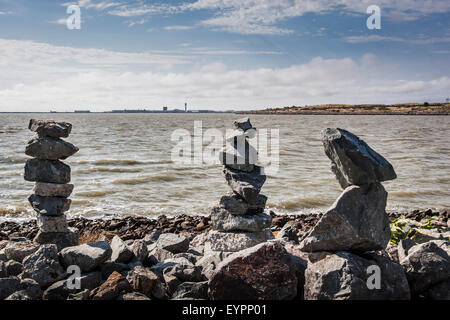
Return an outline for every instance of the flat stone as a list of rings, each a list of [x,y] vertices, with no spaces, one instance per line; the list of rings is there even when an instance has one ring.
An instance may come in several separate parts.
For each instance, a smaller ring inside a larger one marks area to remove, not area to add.
[[[177,253],[186,252],[189,248],[189,239],[183,236],[175,234],[169,233],[165,233],[160,235],[156,243],[157,247],[161,249],[164,249],[172,253]]]
[[[345,188],[349,185],[361,185],[385,181],[395,179],[397,176],[391,164],[362,140],[355,135],[343,129],[332,129],[328,128],[322,132],[322,141],[327,155],[335,166],[332,166],[332,171],[334,171],[342,187]]]
[[[415,295],[424,292],[431,287],[450,278],[450,242],[446,240],[433,240],[428,242],[416,245],[410,248],[406,257],[405,257],[399,261],[404,268],[411,288],[411,292]]]
[[[70,199],[57,197],[44,197],[33,194],[28,198],[31,205],[35,211],[39,214],[49,216],[60,216],[70,209],[71,201]]]
[[[105,241],[100,241],[98,242],[91,242],[84,244],[72,247],[68,247],[62,250],[59,254],[64,265],[67,267],[71,265],[75,265],[79,266],[82,272],[89,272],[93,270],[102,263],[108,260],[111,256],[112,250],[109,244]]]
[[[71,194],[73,192],[74,186],[73,184],[60,184],[52,183],[36,182],[35,186],[33,190],[35,195],[46,197],[59,197],[68,198]]]
[[[5,254],[8,260],[14,260],[20,263],[24,260],[24,258],[30,255],[35,252],[39,249],[39,245],[28,240],[24,241],[10,241],[6,247],[4,249]]]
[[[254,166],[258,160],[258,154],[255,148],[249,144],[247,140],[242,140],[242,142],[238,141],[232,144],[227,143],[225,147],[220,150],[219,155],[219,159],[222,164],[229,167],[233,169],[247,172],[251,172],[254,170]]]
[[[111,246],[112,252],[111,257],[111,261],[119,263],[126,263],[130,261],[133,256],[133,253],[123,240],[118,236],[114,236],[111,242]]]
[[[301,242],[300,246],[302,250],[307,252],[318,251],[355,251],[360,252],[385,249],[390,239],[391,235],[389,220],[385,210],[387,198],[387,193],[381,184],[377,183],[369,186],[351,186],[344,190],[340,196],[326,213],[322,217],[305,239]]]
[[[57,246],[53,244],[47,244],[41,246],[36,252],[26,257],[23,262],[23,278],[30,278],[34,280],[42,287],[48,286],[62,279],[66,276],[66,272],[61,265],[58,258]]]
[[[244,131],[248,130],[254,127],[252,125],[249,118],[247,117],[243,117],[245,118],[241,118],[234,121],[234,126],[238,129],[240,129]]]
[[[25,149],[25,154],[32,157],[40,159],[51,160],[66,159],[74,154],[80,150],[72,144],[68,142],[58,138],[46,137],[37,137],[29,141]]]
[[[240,171],[225,167],[223,171],[226,180],[231,189],[237,194],[241,196],[246,202],[251,203],[255,203],[262,187],[266,179],[265,175],[261,174],[262,168],[263,167],[255,166],[253,172],[246,172]]]
[[[205,256],[210,252],[220,251],[229,252],[235,252],[243,250],[274,238],[273,233],[269,230],[265,230],[261,232],[256,233],[244,232],[221,232],[214,230],[210,230],[207,236],[207,240],[205,244]]]
[[[236,194],[232,193],[229,193],[229,194],[222,196],[219,202],[219,206],[223,208],[229,212],[234,215],[245,215],[247,212],[249,207],[248,203],[244,201],[241,197]],[[217,207],[213,208],[213,210],[214,210],[219,207]]]
[[[359,256],[345,251],[339,251],[334,254],[330,253],[322,252],[322,258],[309,262],[306,269],[305,274],[304,299],[307,300],[410,300],[410,293],[408,283],[404,271],[400,265],[383,256],[375,254],[368,254],[363,256]],[[374,285],[374,281],[370,278],[375,272],[368,268],[378,267],[380,271],[380,290],[375,287],[370,288],[367,284]]]
[[[272,219],[270,215],[265,214],[251,215],[234,215],[224,209],[219,207],[215,207],[211,214],[211,223],[213,227],[217,230],[222,231],[238,231],[255,232],[259,232],[270,227]]]
[[[37,225],[40,231],[44,233],[54,232],[61,233],[65,233],[68,228],[67,220],[65,215],[55,216],[50,216],[39,214],[37,216]]]
[[[219,264],[218,269],[209,281],[209,295],[212,300],[284,300],[293,299],[297,294],[297,279],[295,275],[295,271],[291,268],[290,257],[288,253],[280,243],[276,241],[270,241],[242,251],[232,254]]]
[[[24,178],[26,181],[65,184],[69,183],[71,179],[71,170],[69,166],[58,160],[51,160],[31,159],[27,159],[25,167]]]
[[[55,244],[59,251],[67,247],[70,247],[78,245],[78,229],[69,227],[65,232],[43,232],[39,231],[33,241],[40,244]]]
[[[28,128],[32,131],[37,133],[41,136],[45,136],[57,138],[62,137],[68,137],[71,131],[72,127],[71,123],[63,122],[58,122],[51,120],[41,120],[31,119]]]

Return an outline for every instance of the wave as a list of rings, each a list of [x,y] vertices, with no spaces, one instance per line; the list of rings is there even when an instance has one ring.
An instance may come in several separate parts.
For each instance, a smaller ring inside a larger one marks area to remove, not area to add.
[[[76,196],[85,197],[100,197],[116,193],[118,191],[112,190],[106,190],[102,191],[86,191],[78,192],[74,195]]]
[[[136,165],[157,164],[163,164],[172,163],[172,160],[145,161],[129,159],[99,159],[97,160],[83,160],[71,162],[71,164],[78,164],[85,165],[83,164],[100,165],[122,165],[127,166]]]
[[[136,173],[140,172],[144,170],[143,168],[122,168],[118,167],[114,168],[96,167],[92,168],[84,169],[78,169],[74,171],[74,174],[87,174],[97,172],[103,172],[122,173]]]
[[[283,200],[277,203],[271,203],[269,202],[268,206],[276,209],[295,210],[305,209],[305,208],[309,209],[328,206],[332,204],[332,202],[323,200],[324,199],[318,198],[314,198],[308,197],[310,198],[305,198],[289,200]]]
[[[158,181],[169,182],[178,180],[179,178],[173,176],[167,175],[156,175],[154,176],[141,177],[124,179],[119,179],[112,181],[112,184],[137,185],[140,184],[148,183],[154,181]]]

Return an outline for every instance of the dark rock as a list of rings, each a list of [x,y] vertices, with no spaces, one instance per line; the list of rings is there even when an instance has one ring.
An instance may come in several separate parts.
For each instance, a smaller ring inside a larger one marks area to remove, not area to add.
[[[47,244],[41,246],[36,252],[26,257],[23,261],[23,269],[22,278],[30,278],[36,281],[42,287],[48,286],[62,279],[66,276],[66,272],[60,264],[58,257],[57,246],[53,244]]]
[[[23,271],[23,267],[22,264],[14,260],[11,260],[5,263],[5,265],[6,271],[8,276],[18,276]]]
[[[450,242],[445,240],[433,240],[425,243],[416,245],[409,249],[407,256],[400,261],[401,264],[404,268],[411,288],[411,292],[415,295],[422,293],[434,285],[435,285],[450,278]]]
[[[109,244],[103,240],[99,242],[91,242],[77,246],[72,247],[68,247],[64,249],[59,253],[62,261],[65,266],[76,265],[80,267],[83,272],[88,272],[93,270],[99,266],[102,263],[108,260],[111,256],[112,250]]]
[[[68,137],[71,132],[72,126],[70,123],[64,122],[58,122],[51,120],[41,120],[31,119],[29,123],[28,129],[36,133],[40,136],[45,136],[57,138],[62,137]]]
[[[219,206],[223,208],[229,212],[234,215],[244,215],[247,213],[249,206],[247,202],[246,202],[239,196],[236,194],[233,193],[225,195],[220,199]]]
[[[340,251],[334,254],[321,252],[322,258],[309,262],[305,273],[304,300],[410,300],[410,293],[408,283],[404,272],[401,266],[385,257],[374,254],[369,254],[362,257],[348,252]],[[374,266],[379,267],[380,273],[380,289],[374,288],[370,289],[368,283],[373,284],[370,277],[373,275],[373,271],[368,268]]]
[[[101,265],[101,269],[102,277],[103,279],[107,279],[113,272],[117,272],[122,274],[123,272],[127,272],[131,269],[130,268],[127,264],[114,262],[110,261],[107,261],[102,264]]]
[[[29,141],[25,149],[25,154],[32,157],[40,159],[48,160],[52,160],[65,159],[71,156],[80,150],[72,144],[68,142],[58,138],[46,137],[33,138],[33,139]]]
[[[101,284],[102,277],[100,272],[90,272],[92,273],[82,274],[79,279],[80,287],[78,288],[69,288],[68,284],[68,280],[62,280],[57,282],[53,284],[44,292],[43,297],[44,300],[66,300],[70,294],[75,294],[86,289],[90,291],[97,287]]]
[[[326,154],[335,165],[333,170],[338,173],[337,177],[344,189],[348,185],[363,185],[395,179],[397,176],[391,164],[383,157],[372,149],[363,141],[353,134],[343,129],[332,129],[328,128],[322,132],[322,139]]]
[[[48,216],[59,216],[70,209],[71,201],[70,199],[58,197],[44,197],[33,194],[28,198],[31,205],[36,212]]]
[[[163,285],[160,281],[157,275],[148,268],[141,267],[137,267],[128,273],[127,278],[133,290],[141,293],[149,297],[153,297],[159,299],[165,299],[166,295],[164,290]]]
[[[283,246],[278,241],[274,241],[258,245],[254,247],[233,254],[220,263],[218,269],[209,282],[209,295],[211,299],[216,300],[232,299],[235,300],[278,300],[293,299],[297,294],[297,279],[291,265],[290,257]]]
[[[185,282],[179,285],[176,289],[172,296],[175,299],[193,299],[197,300],[199,299],[204,300],[208,300],[208,281],[201,282]]]
[[[295,224],[291,221],[288,221],[282,228],[278,233],[276,239],[281,239],[287,241],[291,241],[298,244],[299,241],[297,233],[298,230],[292,225]]]
[[[59,197],[68,198],[71,194],[74,188],[74,184],[62,184],[52,183],[36,182],[35,186],[33,190],[35,195],[46,197]]]
[[[156,243],[157,247],[161,249],[164,249],[171,252],[172,253],[177,253],[186,252],[189,248],[189,239],[183,236],[175,234],[169,233],[165,233],[160,235]]]
[[[254,128],[253,127],[251,123],[249,118],[247,117],[244,118],[238,119],[234,121],[234,124],[237,129],[240,129],[244,131]]]
[[[70,247],[78,245],[78,229],[74,228],[69,228],[64,232],[54,232],[50,233],[44,232],[39,231],[33,241],[40,244],[55,244],[59,251],[67,247]]]
[[[41,299],[42,295],[42,291],[40,286],[38,282],[30,278],[25,278],[20,281],[21,290],[26,292],[26,295],[32,299],[33,300],[37,300]]]
[[[151,233],[146,235],[143,240],[145,241],[147,245],[149,245],[155,243],[157,243],[156,242],[161,234],[163,233],[159,231],[155,231]]]
[[[39,245],[28,240],[24,241],[10,241],[6,247],[4,248],[5,254],[8,260],[14,260],[20,263],[22,263],[23,259],[31,254],[35,252],[39,249]]]
[[[19,290],[21,291],[17,291],[6,298],[5,299],[5,300],[12,301],[14,300],[19,301],[26,301],[33,300],[32,298],[28,296],[28,294],[23,290]]]
[[[50,160],[28,159],[26,163],[25,168],[24,178],[26,181],[39,182],[53,183],[60,184],[66,184],[70,182],[71,178],[71,170],[69,166],[58,160],[54,161]]]
[[[163,276],[174,276],[178,278],[182,282],[197,282],[206,280],[202,274],[200,268],[196,266],[188,260],[184,258],[173,258],[175,259],[170,259],[163,262],[168,266],[163,269]],[[174,263],[171,266],[170,263]]]
[[[260,191],[266,179],[266,175],[262,174],[263,168],[256,165],[252,172],[244,172],[225,167],[223,171],[226,180],[231,189],[237,194],[241,196],[245,201],[249,203],[253,203],[257,202]]]
[[[388,244],[391,234],[388,216],[386,214],[385,209],[387,198],[387,193],[381,184],[378,183],[367,186],[351,186],[345,189],[329,210],[324,214],[317,224],[305,239],[300,244],[303,251],[311,252],[314,251],[338,251],[342,250],[362,252],[367,251],[384,249]]]
[[[428,297],[434,300],[443,300],[450,301],[450,279],[449,279],[431,287],[428,291]]]
[[[0,300],[2,300],[6,298],[15,292],[20,290],[20,282],[19,278],[15,277],[10,277],[6,278],[0,278]]]

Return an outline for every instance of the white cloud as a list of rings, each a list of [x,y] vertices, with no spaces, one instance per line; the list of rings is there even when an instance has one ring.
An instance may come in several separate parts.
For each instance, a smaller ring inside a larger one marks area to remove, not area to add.
[[[72,5],[77,5],[81,7],[82,8],[90,9],[103,10],[108,9],[122,5],[122,3],[108,0],[101,1],[97,1],[95,2],[91,0],[78,0],[80,1],[75,1],[71,2],[63,3],[61,5],[66,7]]]
[[[171,25],[173,26],[168,26],[164,27],[165,30],[174,31],[181,31],[190,30],[194,28],[193,26],[176,25]]]
[[[245,109],[273,106],[298,105],[322,103],[373,103],[436,100],[446,96],[450,88],[450,77],[437,77],[433,79],[426,79],[381,63],[372,54],[365,55],[359,60],[347,58],[339,59],[325,59],[317,57],[307,63],[294,65],[284,68],[254,68],[246,70],[229,69],[224,63],[192,65],[191,71],[177,72],[162,70],[153,70],[150,64],[159,59],[159,63],[180,63],[179,57],[141,53],[120,53],[103,50],[62,47],[28,41],[0,40],[0,67],[4,75],[0,80],[0,111],[47,111],[50,107],[60,110],[71,110],[82,107],[100,111],[126,107],[155,108],[165,105],[176,107],[187,101],[195,108]],[[134,63],[143,63],[137,68],[133,68]]]
[[[425,38],[409,39],[398,37],[387,36],[373,35],[363,35],[361,36],[352,36],[344,37],[342,41],[349,43],[358,43],[381,42],[400,42],[416,44],[424,44],[445,43],[450,43],[450,37],[442,37],[438,38],[438,37]]]

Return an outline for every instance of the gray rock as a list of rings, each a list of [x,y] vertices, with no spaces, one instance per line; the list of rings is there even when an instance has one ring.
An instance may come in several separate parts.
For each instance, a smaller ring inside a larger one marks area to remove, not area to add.
[[[148,256],[148,248],[146,242],[143,240],[134,240],[134,241],[130,248],[135,257],[141,262],[145,262],[147,260]]]
[[[20,282],[19,278],[15,277],[10,277],[6,278],[0,278],[0,300],[2,300],[6,298],[15,292],[20,290]]]
[[[41,299],[42,295],[42,291],[40,286],[38,282],[30,278],[25,278],[21,280],[20,285],[22,290],[26,292],[27,296],[31,298],[33,300],[37,300]]]
[[[28,129],[36,133],[40,136],[45,136],[57,138],[62,137],[68,137],[71,132],[72,126],[70,123],[64,122],[58,122],[51,120],[43,120],[31,119],[29,123]]]
[[[416,245],[409,249],[407,256],[399,261],[404,268],[411,288],[411,292],[415,295],[424,292],[432,286],[437,284],[450,278],[450,242],[445,240],[433,240],[425,243]]]
[[[92,290],[99,286],[102,280],[102,276],[100,272],[90,272],[92,273],[82,274],[79,279],[80,283],[80,288],[69,288],[68,283],[68,279],[62,280],[55,283],[45,290],[43,297],[44,300],[66,300],[70,294],[75,294],[81,292],[85,290]]]
[[[48,233],[39,231],[33,241],[40,244],[56,244],[58,251],[60,251],[65,248],[74,246],[78,245],[78,229],[69,227],[65,232],[54,232]]]
[[[169,233],[165,233],[160,235],[156,243],[157,247],[161,249],[164,249],[172,253],[177,253],[186,252],[189,248],[189,239],[183,236],[175,234]]]
[[[392,165],[383,157],[372,149],[363,141],[353,134],[343,129],[332,129],[328,128],[322,132],[322,141],[327,155],[335,166],[332,170],[337,173],[337,177],[343,188],[349,185],[361,185],[391,180],[397,177]]]
[[[22,278],[30,278],[34,280],[42,287],[48,286],[62,279],[66,276],[66,272],[60,264],[58,257],[57,246],[53,244],[47,244],[41,246],[36,252],[26,257],[23,261],[23,269]]]
[[[5,263],[6,273],[7,271],[7,276],[17,276],[22,273],[23,269],[23,268],[22,264],[14,260],[10,260]]]
[[[334,254],[325,252],[319,253],[323,256],[308,264],[305,274],[304,296],[305,300],[410,300],[410,293],[408,283],[404,272],[401,266],[385,257],[374,254],[368,254],[363,257],[348,252],[340,251]],[[373,266],[378,266],[380,271],[380,289],[373,287],[369,287],[368,283],[373,286],[373,282],[371,277],[374,274],[372,270],[367,268]]]
[[[131,286],[134,291],[137,291],[149,297],[153,297],[159,299],[164,299],[167,297],[165,292],[163,286],[158,277],[154,272],[147,268],[141,267],[137,267],[128,273],[127,279]]]
[[[259,232],[270,227],[272,219],[270,215],[265,214],[249,215],[233,215],[225,209],[219,207],[215,207],[211,214],[211,223],[213,227],[217,230],[222,231],[238,231],[255,232]]]
[[[234,121],[234,124],[237,129],[240,129],[244,131],[248,130],[254,127],[252,125],[249,118],[247,117],[243,117],[245,118],[238,119]]]
[[[295,271],[292,269],[289,255],[281,243],[277,241],[270,241],[242,251],[232,254],[220,263],[216,272],[209,281],[209,297],[213,300],[282,300],[293,299],[297,294],[297,279],[295,275]]]
[[[233,193],[229,193],[229,194],[222,196],[219,203],[219,207],[221,207],[228,211],[232,214],[235,215],[244,215],[247,213],[249,206],[247,202],[246,202],[240,197],[236,194]]]
[[[65,266],[76,265],[80,267],[83,272],[88,272],[93,270],[99,266],[102,263],[108,260],[111,256],[112,250],[109,244],[103,240],[99,242],[91,242],[84,244],[72,247],[68,247],[64,249],[59,253],[62,261]]]
[[[197,282],[207,280],[202,274],[201,269],[193,264],[188,260],[184,258],[176,258],[170,259],[165,261],[166,264],[175,263],[163,269],[163,273],[164,277],[169,276],[174,276],[182,282]]]
[[[385,249],[391,236],[389,220],[385,210],[387,198],[387,193],[381,184],[377,183],[367,186],[351,186],[344,190],[340,196],[326,213],[322,217],[306,238],[302,241],[300,245],[303,251],[311,252],[314,251],[338,251],[342,250],[362,252],[367,251]]]
[[[414,246],[417,244],[412,240],[409,238],[404,239],[400,240],[397,246],[398,261],[400,262],[401,261],[408,255],[408,251]]]
[[[44,197],[33,194],[28,198],[31,205],[36,212],[42,215],[51,216],[61,216],[62,214],[70,209],[71,201],[70,199],[57,197]]]
[[[4,261],[0,261],[0,278],[4,278],[8,276],[7,270],[6,267],[6,263]]]
[[[301,251],[297,245],[290,242],[288,243],[284,243],[284,246],[290,257],[290,263],[289,261],[290,266],[294,271],[297,278],[297,299],[304,299],[305,272],[309,261],[309,254]]]
[[[287,241],[291,241],[298,244],[300,242],[299,241],[297,233],[297,229],[293,227],[293,223],[292,221],[288,221],[282,228],[278,233],[276,239],[281,239]]]
[[[450,301],[450,279],[449,279],[431,287],[428,291],[428,297],[434,300],[441,300]]]
[[[253,203],[257,202],[260,191],[266,179],[265,175],[260,173],[263,171],[262,167],[255,166],[253,172],[246,172],[240,171],[225,167],[223,171],[226,180],[231,189],[237,194],[241,196],[245,201],[249,203]]]
[[[197,300],[199,299],[204,300],[208,299],[208,281],[201,282],[185,282],[180,284],[176,289],[172,296],[175,299],[193,299]]]
[[[133,256],[133,252],[130,249],[120,237],[116,235],[117,236],[114,236],[111,242],[111,246],[112,252],[111,257],[111,261],[119,263],[126,263],[130,261]]]
[[[236,252],[249,248],[266,241],[274,238],[274,237],[270,230],[265,230],[261,232],[256,233],[244,232],[222,232],[211,230],[207,235],[208,240],[205,244],[205,255],[213,251]]]
[[[126,293],[120,294],[117,300],[132,301],[142,301],[151,300],[150,298],[143,294],[138,292],[129,292],[131,293]]]
[[[149,245],[155,243],[157,243],[156,242],[161,234],[163,233],[159,231],[154,231],[149,234],[146,235],[143,240],[145,241],[147,245]]]
[[[210,279],[213,275],[218,266],[225,258],[223,253],[221,252],[215,252],[204,256],[195,263],[195,265],[201,268],[201,273],[208,279]]]
[[[32,157],[40,159],[48,160],[52,160],[65,159],[71,156],[80,150],[72,144],[68,142],[58,138],[46,137],[37,137],[29,141],[25,149],[25,154]]]
[[[8,260],[6,255],[4,249],[0,249],[0,261],[3,261],[4,262]]]
[[[35,252],[39,249],[39,245],[28,240],[24,241],[10,241],[6,247],[4,248],[5,254],[8,260],[14,260],[20,263],[24,260],[24,258],[31,254]]]
[[[251,202],[247,205],[249,205],[249,209],[247,213],[248,214],[256,214],[263,213],[264,211],[267,200],[267,196],[263,195],[264,194],[259,194],[255,202]]]
[[[38,213],[37,216],[37,225],[40,231],[44,233],[51,233],[55,232],[60,233],[65,233],[68,228],[67,220],[65,215],[55,216],[49,216]]]
[[[52,183],[36,182],[35,186],[33,190],[35,195],[46,197],[61,197],[66,198],[70,196],[74,188],[74,184],[60,184]]]
[[[131,269],[130,268],[127,264],[114,262],[110,261],[107,261],[101,265],[101,269],[102,277],[103,279],[107,279],[113,272],[123,273],[127,272]]]
[[[39,182],[53,183],[60,184],[66,184],[70,182],[71,178],[71,170],[69,166],[58,160],[55,161],[51,160],[27,159],[25,167],[24,178],[26,181]]]

